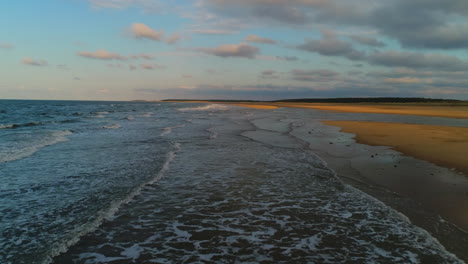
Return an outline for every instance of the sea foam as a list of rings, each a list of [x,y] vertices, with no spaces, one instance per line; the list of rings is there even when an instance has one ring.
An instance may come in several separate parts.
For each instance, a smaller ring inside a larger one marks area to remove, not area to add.
[[[227,105],[215,104],[211,104],[209,105],[197,107],[187,108],[180,108],[177,110],[182,111],[208,111],[223,110],[227,110],[229,107]]]
[[[30,143],[26,145],[18,147],[13,147],[6,149],[0,149],[0,163],[6,162],[10,162],[16,160],[22,159],[30,156],[42,148],[62,142],[68,141],[67,137],[73,133],[67,129],[63,131],[55,131]]]

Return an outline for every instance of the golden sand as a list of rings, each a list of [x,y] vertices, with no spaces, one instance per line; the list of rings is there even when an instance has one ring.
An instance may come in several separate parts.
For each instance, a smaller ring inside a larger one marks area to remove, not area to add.
[[[425,160],[438,165],[450,168],[454,168],[468,175],[468,128],[441,126],[392,123],[352,121],[323,121],[324,124],[341,127],[343,132],[356,134],[356,138],[357,142],[369,145],[389,146],[398,151],[413,157]]]
[[[244,103],[240,106],[249,107],[268,106],[302,108],[309,108],[321,110],[341,112],[368,113],[391,114],[407,115],[430,116],[438,117],[459,118],[468,119],[468,104],[464,103],[451,104],[441,103],[385,103],[363,104],[358,103],[354,104],[311,103],[295,103],[279,102],[277,103]]]
[[[347,104],[329,103],[307,103],[285,102],[228,102],[206,101],[197,101],[184,101],[183,102],[198,103],[210,103],[229,104],[246,107],[261,109],[275,109],[281,107],[304,108],[309,108],[328,111],[342,112],[365,113],[392,114],[442,117],[468,119],[468,103],[463,102],[453,103],[351,103]],[[181,102],[183,101],[170,101],[173,102]]]

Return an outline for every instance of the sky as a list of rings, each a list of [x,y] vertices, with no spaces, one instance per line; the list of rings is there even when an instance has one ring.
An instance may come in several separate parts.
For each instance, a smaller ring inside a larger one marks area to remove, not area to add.
[[[237,99],[268,100],[294,98],[354,97],[416,97],[462,99],[468,100],[468,0],[165,0],[16,0],[0,2],[0,99],[129,100],[194,99]]]

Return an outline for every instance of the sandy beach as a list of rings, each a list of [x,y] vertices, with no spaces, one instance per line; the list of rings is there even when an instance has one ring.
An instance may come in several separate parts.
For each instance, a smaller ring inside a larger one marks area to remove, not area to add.
[[[304,108],[315,109],[327,111],[357,113],[368,113],[387,114],[408,115],[440,117],[468,119],[468,103],[464,102],[450,103],[351,103],[347,104],[329,103],[316,103],[282,102],[223,102],[201,101],[185,101],[183,102],[204,103],[212,103],[229,104],[259,109],[275,109],[281,107]],[[165,101],[168,102],[178,102],[176,101]]]
[[[453,168],[468,175],[468,157],[467,153],[468,147],[468,128],[457,127],[437,126],[394,123],[351,121],[323,121],[324,124],[341,127],[343,132],[356,134],[355,140],[360,143],[377,146],[389,146],[402,153],[416,158],[425,160],[438,165],[449,168]]]

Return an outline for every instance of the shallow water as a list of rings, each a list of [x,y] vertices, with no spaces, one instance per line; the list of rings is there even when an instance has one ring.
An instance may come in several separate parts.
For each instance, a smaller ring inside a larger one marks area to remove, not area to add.
[[[93,106],[69,105],[66,101],[61,107],[87,109],[78,124],[54,128],[61,131],[71,131],[64,141],[44,147],[27,157],[1,163],[2,191],[2,218],[0,223],[3,251],[0,260],[6,263],[46,263],[61,250],[66,252],[53,259],[53,263],[175,263],[209,262],[226,263],[240,262],[263,263],[292,262],[306,263],[462,263],[427,232],[415,226],[404,216],[370,196],[346,184],[309,147],[309,142],[290,134],[305,125],[293,117],[301,117],[302,112],[286,113],[293,122],[285,122],[284,113],[215,105],[179,104],[97,103]],[[276,114],[275,122],[264,119]]]

